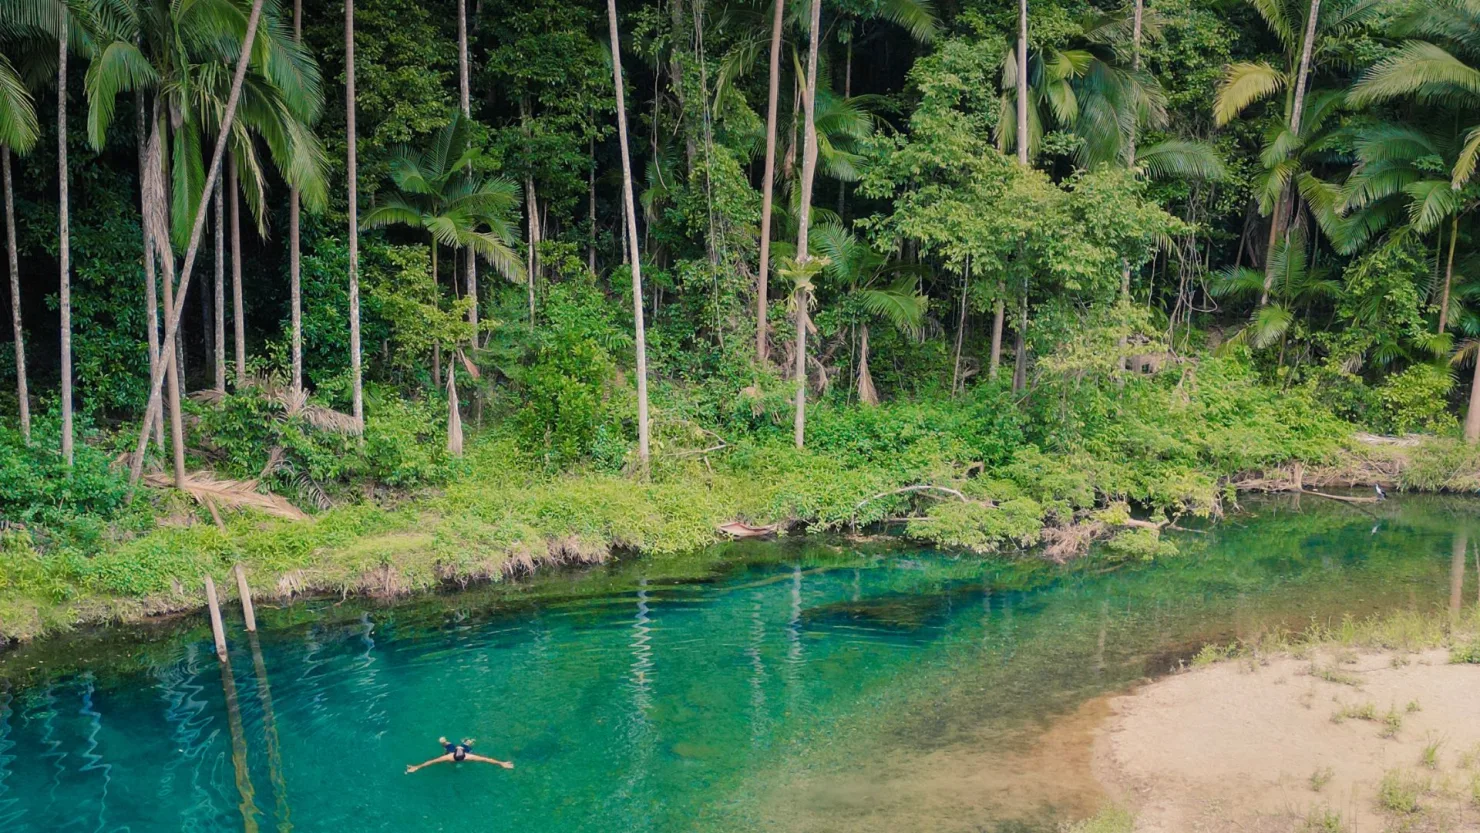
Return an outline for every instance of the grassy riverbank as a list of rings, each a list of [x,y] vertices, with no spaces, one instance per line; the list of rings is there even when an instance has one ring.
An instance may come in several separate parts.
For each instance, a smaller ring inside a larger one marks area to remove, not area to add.
[[[953,400],[906,402],[865,409],[819,407],[813,411],[807,451],[794,450],[774,422],[687,447],[679,431],[665,432],[648,479],[616,467],[556,468],[510,433],[491,427],[473,439],[464,458],[447,462],[445,479],[413,489],[373,494],[342,492],[334,505],[304,520],[271,519],[254,513],[225,513],[221,524],[178,492],[158,491],[110,521],[82,515],[88,534],[67,534],[43,527],[5,533],[0,561],[0,639],[17,640],[76,625],[198,607],[200,577],[245,564],[259,593],[282,598],[305,593],[392,594],[449,583],[499,579],[550,564],[600,561],[616,550],[662,557],[715,541],[715,525],[732,520],[779,525],[783,532],[847,530],[882,525],[926,543],[980,553],[1035,550],[1055,559],[1073,557],[1101,539],[1108,558],[1150,558],[1174,552],[1160,530],[1178,519],[1219,516],[1240,487],[1280,489],[1374,482],[1425,490],[1474,490],[1479,469],[1474,449],[1442,437],[1389,442],[1360,435],[1298,391],[1281,392],[1260,384],[1238,363],[1206,360],[1193,372],[1128,380],[1102,412],[1048,409],[1030,422],[1005,409],[1003,391],[989,389]]]

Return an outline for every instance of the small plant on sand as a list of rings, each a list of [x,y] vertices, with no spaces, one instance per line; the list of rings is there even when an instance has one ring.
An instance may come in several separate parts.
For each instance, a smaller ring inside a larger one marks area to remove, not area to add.
[[[1129,811],[1112,806],[1103,808],[1092,817],[1072,824],[1061,824],[1059,828],[1061,833],[1132,833],[1134,826],[1134,817]]]
[[[1222,645],[1214,643],[1210,643],[1201,648],[1191,661],[1191,667],[1196,668],[1206,667],[1231,658],[1238,654],[1239,649],[1237,644]]]
[[[1457,760],[1459,768],[1464,769],[1473,769],[1480,760],[1480,744],[1477,744],[1469,749],[1460,753]]]
[[[1403,726],[1403,715],[1393,706],[1389,710],[1382,718],[1383,728],[1380,735],[1385,738],[1395,738]]]
[[[1467,640],[1454,645],[1451,649],[1450,662],[1457,664],[1475,664],[1480,663],[1480,636],[1473,636]]]
[[[1352,674],[1341,671],[1333,666],[1323,667],[1318,666],[1313,663],[1309,672],[1313,676],[1328,682],[1360,688],[1361,680]]]
[[[1381,808],[1390,812],[1404,814],[1414,814],[1420,810],[1419,798],[1426,788],[1425,782],[1417,776],[1405,773],[1400,770],[1390,770],[1383,777],[1378,787],[1378,801]]]
[[[1355,719],[1374,722],[1378,720],[1376,708],[1373,703],[1368,702],[1358,705],[1343,705],[1330,717],[1333,723],[1341,724],[1348,719]]]
[[[1480,806],[1480,773],[1476,773],[1471,776],[1469,783],[1469,793],[1471,802],[1476,806]]]
[[[1411,714],[1421,711],[1421,706],[1418,700],[1411,700],[1405,708],[1406,712]]]
[[[1344,822],[1340,813],[1327,807],[1313,807],[1308,813],[1302,825],[1299,829],[1300,833],[1345,833],[1348,829]]]
[[[1439,756],[1439,750],[1443,744],[1443,740],[1429,737],[1421,753],[1420,762],[1423,766],[1431,770],[1438,770]]]
[[[1334,770],[1330,767],[1321,767],[1314,771],[1310,777],[1310,786],[1313,792],[1321,792],[1334,776]]]

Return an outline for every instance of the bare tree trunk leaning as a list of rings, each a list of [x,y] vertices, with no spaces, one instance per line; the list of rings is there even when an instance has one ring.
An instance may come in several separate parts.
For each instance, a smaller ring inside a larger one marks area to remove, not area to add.
[[[156,97],[150,138],[146,151],[145,177],[142,185],[145,196],[145,227],[149,245],[155,253],[161,269],[165,289],[163,306],[167,327],[161,351],[161,364],[165,372],[171,441],[170,449],[176,486],[183,489],[185,482],[185,445],[182,410],[178,344],[180,340],[178,325],[186,295],[184,285],[177,297],[173,292],[175,281],[175,264],[169,229],[167,192],[164,179],[163,148],[165,129],[162,102]],[[176,329],[172,332],[167,329],[170,321],[176,322]],[[201,199],[202,209],[207,201]]]
[[[624,88],[620,55],[620,43],[615,0],[607,0],[607,4],[623,181],[623,203],[625,211],[625,231],[630,249],[633,293],[638,410],[639,461],[645,476],[650,462],[647,374],[645,347],[645,330],[640,260],[637,236]]]
[[[219,178],[226,141],[234,121],[243,83],[260,19],[264,0],[253,0],[244,40],[234,73],[232,85],[202,192],[210,192]],[[131,464],[130,486],[136,485],[142,473],[143,455],[149,437],[151,421],[160,408],[163,391],[163,373],[151,373],[149,400]],[[197,255],[209,204],[206,200],[201,200],[194,220],[181,276],[176,314],[188,287]],[[179,328],[179,314],[166,315],[164,344],[170,344]],[[173,351],[161,349],[161,370],[167,370],[174,362]],[[358,322],[353,322],[352,338],[358,348]],[[354,309],[357,313],[357,295],[352,295]]]
[[[994,306],[994,311],[989,364],[988,378],[993,380],[997,378],[1000,366],[1001,352],[1005,319],[1005,302],[999,297]],[[998,289],[1000,293],[1004,288],[1000,285]]]
[[[798,224],[797,260],[799,265],[805,265],[811,260],[808,237],[818,150],[815,116],[819,46],[821,0],[812,0],[807,73],[804,95],[804,122],[803,157]],[[806,364],[806,336],[809,323],[809,293],[805,288],[797,295],[797,316],[796,385],[794,423],[794,443],[799,450],[805,445],[805,418],[807,379]]]
[[[0,170],[3,174],[4,197],[6,220],[6,234],[15,357],[17,377],[18,416],[23,443],[30,445],[30,417],[20,291],[17,238],[14,216],[13,186],[9,146],[0,145]],[[157,360],[157,349],[151,347],[151,360]]]
[[[354,39],[354,0],[345,0],[346,104],[349,273],[350,341],[352,380],[352,400],[353,414],[358,430],[364,431],[364,416],[361,347],[360,307],[358,272],[358,225],[357,148]]]
[[[59,300],[60,316],[61,430],[60,450],[66,466],[71,467],[74,461],[71,319],[69,199],[66,98],[67,94],[68,14],[63,10],[59,41],[59,63],[57,73],[58,105],[57,110],[58,148],[60,264]]]
[[[779,67],[783,24],[784,0],[775,0],[771,41],[766,130],[766,145],[762,191],[762,213],[760,227],[760,246],[757,283],[757,337],[756,349],[758,362],[764,366],[768,359],[768,326],[767,322],[768,278],[776,155],[776,136],[780,73]]]

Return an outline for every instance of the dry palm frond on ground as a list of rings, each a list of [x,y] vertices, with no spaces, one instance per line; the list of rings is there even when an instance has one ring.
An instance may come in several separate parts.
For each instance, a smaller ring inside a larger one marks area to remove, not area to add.
[[[220,507],[242,509],[254,509],[273,516],[295,520],[306,519],[307,515],[280,496],[258,492],[258,481],[222,479],[210,472],[196,472],[188,474],[182,490],[206,507]],[[159,488],[169,488],[176,485],[171,476],[165,473],[152,473],[145,476],[145,481],[148,485]]]

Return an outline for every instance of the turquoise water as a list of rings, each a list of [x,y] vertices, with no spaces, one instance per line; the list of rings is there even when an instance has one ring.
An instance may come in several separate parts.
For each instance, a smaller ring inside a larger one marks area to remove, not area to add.
[[[1207,642],[1397,608],[1433,609],[1476,597],[1473,551],[1455,546],[1477,504],[1412,497],[1363,511],[1332,503],[1265,502],[1204,531],[1177,535],[1185,555],[1153,565],[1112,565],[1093,559],[1061,568],[1026,559],[983,560],[885,545],[820,540],[720,547],[680,558],[633,562],[386,606],[324,601],[260,610],[260,638],[232,630],[230,669],[217,665],[200,618],[78,635],[23,649],[0,659],[0,831],[449,830],[503,826],[524,831],[1044,830],[1092,811],[1102,798],[1088,773],[1087,748],[1101,696],[1173,668]],[[475,736],[479,752],[515,762],[512,772],[484,765],[437,766],[406,776],[404,766],[438,755],[437,736]]]

